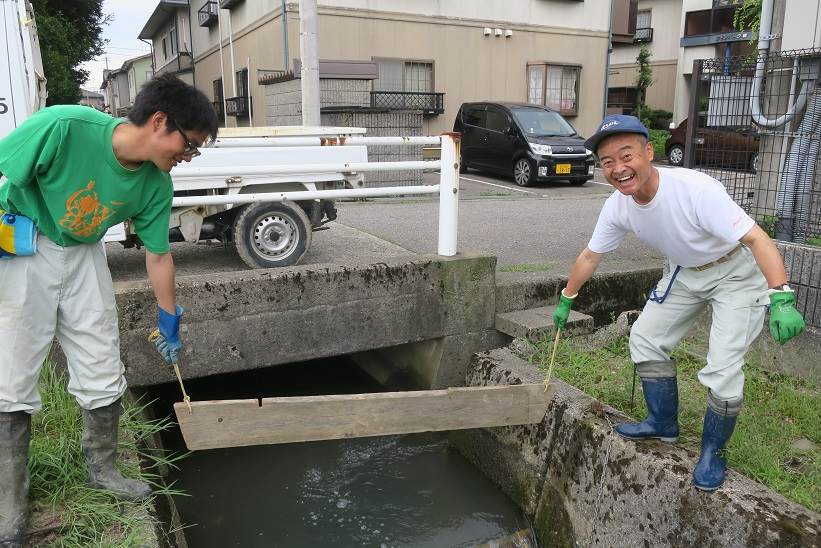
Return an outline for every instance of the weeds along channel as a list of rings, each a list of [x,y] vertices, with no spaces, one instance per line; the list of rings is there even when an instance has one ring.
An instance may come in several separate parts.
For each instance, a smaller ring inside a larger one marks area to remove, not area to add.
[[[142,451],[140,441],[169,426],[166,421],[148,421],[141,418],[142,404],[130,402],[125,398],[120,430],[119,463],[124,475],[150,482],[155,495],[142,503],[122,502],[102,491],[88,488],[86,462],[81,449],[82,419],[80,407],[66,389],[68,379],[65,373],[46,361],[41,375],[39,388],[43,404],[41,411],[33,416],[32,435],[29,453],[29,467],[31,476],[29,534],[28,541],[31,546],[43,546],[116,548],[148,545],[155,536],[156,519],[153,515],[153,501],[158,496],[175,493],[163,486],[156,469],[161,464],[170,464],[173,459],[154,452],[148,454]]]
[[[817,512],[821,510],[821,393],[819,385],[764,370],[759,363],[748,362],[745,368],[746,381],[744,406],[735,432],[727,447],[729,464],[737,471],[765,485],[789,499]],[[599,349],[589,350],[570,339],[560,340],[553,372],[554,376],[638,420],[646,417],[646,408],[641,392],[641,384],[637,378],[634,405],[630,405],[633,365],[630,360],[627,337],[621,337]],[[706,362],[690,353],[684,344],[673,351],[673,357],[678,363],[680,439],[679,444],[698,453],[701,440],[702,421],[706,405],[706,389],[697,381],[697,373]],[[540,341],[528,341],[524,357],[546,372],[550,361],[553,341],[552,336]]]

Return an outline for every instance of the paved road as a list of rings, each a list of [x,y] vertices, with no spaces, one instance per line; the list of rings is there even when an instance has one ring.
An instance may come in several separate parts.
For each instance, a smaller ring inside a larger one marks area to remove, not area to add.
[[[566,274],[576,256],[586,245],[603,202],[612,191],[597,172],[595,179],[583,186],[572,186],[566,183],[548,183],[522,189],[515,186],[511,180],[472,171],[461,177],[458,234],[459,249],[497,254],[500,270],[517,271],[531,268],[557,274]],[[338,202],[339,218],[325,230],[313,233],[313,243],[301,264],[374,262],[421,253],[437,253],[438,199],[425,197],[414,197],[406,199],[376,199],[363,202]],[[179,276],[246,269],[232,246],[178,243],[171,245]],[[630,236],[619,249],[606,257],[601,266],[600,271],[613,271],[660,266],[661,256]],[[109,263],[115,281],[141,279],[145,277],[142,252],[134,249],[124,249],[118,244],[107,244]],[[425,183],[436,183],[439,174],[425,174]]]

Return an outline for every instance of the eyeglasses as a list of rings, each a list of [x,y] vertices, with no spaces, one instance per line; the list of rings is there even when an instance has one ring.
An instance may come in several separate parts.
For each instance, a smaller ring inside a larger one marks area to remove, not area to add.
[[[188,156],[195,157],[201,155],[201,153],[198,146],[193,143],[186,134],[176,122],[172,118],[167,118],[167,121],[171,123],[174,127],[182,136],[185,142],[185,149],[183,154]]]

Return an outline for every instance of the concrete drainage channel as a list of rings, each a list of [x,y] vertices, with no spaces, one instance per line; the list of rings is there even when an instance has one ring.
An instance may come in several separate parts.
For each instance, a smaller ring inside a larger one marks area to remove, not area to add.
[[[180,281],[179,300],[191,310],[183,327],[187,343],[182,365],[188,379],[244,371],[346,355],[380,384],[432,388],[541,382],[544,375],[506,349],[512,338],[495,329],[505,322],[496,316],[555,303],[562,280],[530,278],[527,282],[496,280],[495,257],[475,255],[449,259],[430,257],[362,267],[299,267],[277,271],[251,271],[189,278]],[[611,423],[625,417],[556,379],[558,391],[543,421],[535,425],[450,432],[450,444],[491,480],[528,516],[541,546],[818,546],[820,516],[733,472],[724,489],[709,495],[690,488],[690,473],[695,456],[683,449],[652,442],[640,445],[623,442],[611,432]],[[153,322],[153,297],[148,286],[128,284],[117,288],[123,356],[131,386],[143,391],[173,380],[172,373],[159,367],[143,337]],[[639,308],[658,271],[599,276],[589,284],[577,307],[602,325],[621,311]],[[165,528],[178,526],[173,499],[164,512]],[[186,544],[180,529],[165,542],[181,546]]]

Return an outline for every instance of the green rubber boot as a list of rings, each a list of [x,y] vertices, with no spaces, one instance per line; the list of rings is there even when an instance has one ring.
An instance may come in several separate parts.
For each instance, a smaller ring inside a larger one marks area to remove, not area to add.
[[[31,433],[31,415],[25,412],[0,412],[0,548],[22,548],[27,524],[27,509],[29,486],[29,474],[27,466],[29,444]]]
[[[82,448],[87,461],[89,474],[89,485],[94,488],[108,491],[121,499],[131,501],[139,501],[151,496],[151,489],[149,485],[139,480],[124,478],[116,468],[119,421],[121,410],[120,400],[108,406],[91,410],[83,410],[84,431],[82,441]]]

